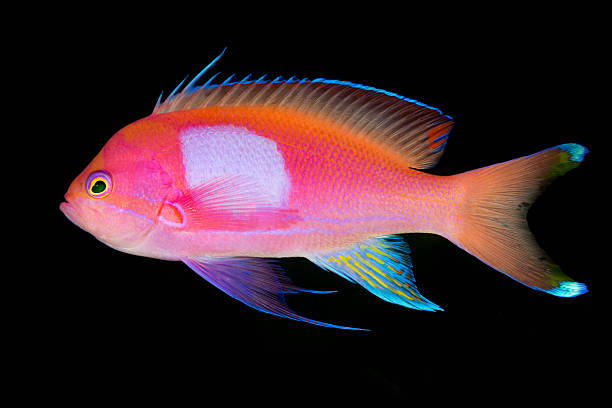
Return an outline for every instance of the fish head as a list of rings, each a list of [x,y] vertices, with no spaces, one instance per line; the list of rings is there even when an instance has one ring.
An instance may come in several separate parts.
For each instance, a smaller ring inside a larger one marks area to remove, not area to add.
[[[60,204],[60,210],[75,224],[106,244],[116,249],[126,251],[137,246],[143,240],[156,224],[157,218],[168,195],[173,188],[173,181],[151,154],[138,147],[126,143],[119,137],[113,137],[86,168],[74,179],[65,195],[65,202]]]

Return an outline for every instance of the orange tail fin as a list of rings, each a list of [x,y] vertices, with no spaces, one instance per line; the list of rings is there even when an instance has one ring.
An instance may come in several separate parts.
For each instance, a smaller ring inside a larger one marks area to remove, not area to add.
[[[497,270],[532,288],[548,292],[556,296],[567,297],[577,296],[587,292],[586,285],[574,281],[563,273],[558,265],[553,262],[537,244],[528,227],[526,216],[528,207],[553,179],[578,166],[588,150],[579,144],[564,144],[521,158],[456,175],[467,188],[467,198],[462,209],[464,221],[451,238],[456,244]]]

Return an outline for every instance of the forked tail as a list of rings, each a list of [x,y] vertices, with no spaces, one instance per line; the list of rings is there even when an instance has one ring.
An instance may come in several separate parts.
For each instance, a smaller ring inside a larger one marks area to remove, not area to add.
[[[585,284],[574,281],[563,273],[558,265],[553,262],[538,245],[528,227],[526,216],[528,207],[552,180],[579,165],[588,150],[583,146],[576,144],[563,144],[525,157],[456,175],[466,188],[467,192],[463,211],[464,221],[451,238],[456,244],[497,270],[532,288],[544,291],[560,297],[572,297],[588,292]]]

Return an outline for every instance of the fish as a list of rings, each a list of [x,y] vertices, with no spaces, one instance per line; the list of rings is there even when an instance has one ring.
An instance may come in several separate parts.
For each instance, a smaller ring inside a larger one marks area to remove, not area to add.
[[[586,284],[574,281],[541,249],[528,227],[526,212],[549,183],[582,163],[588,148],[569,142],[520,158],[461,173],[444,176],[426,173],[440,160],[455,120],[436,108],[392,92],[347,81],[323,79],[229,77],[215,83],[218,74],[203,78],[224,54],[224,50],[185,86],[186,77],[164,100],[161,94],[151,114],[118,130],[70,185],[59,208],[69,220],[112,248],[133,255],[181,262],[224,293],[258,310],[281,317],[332,328],[363,330],[319,321],[296,314],[285,302],[286,293],[332,293],[302,288],[293,284],[280,266],[280,258],[301,257],[360,286],[385,301],[421,311],[442,311],[441,307],[424,297],[417,288],[409,247],[400,234],[427,233],[440,235],[496,270],[533,289],[561,297],[574,297],[588,292]]]

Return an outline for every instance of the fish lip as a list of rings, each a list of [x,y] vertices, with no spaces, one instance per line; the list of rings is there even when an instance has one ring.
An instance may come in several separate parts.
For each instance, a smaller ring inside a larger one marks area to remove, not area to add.
[[[99,240],[110,247],[123,252],[130,252],[131,249],[139,246],[153,229],[155,224],[140,233],[142,236],[137,239],[131,246],[118,246],[112,243],[104,237],[97,234],[87,229],[87,226],[79,210],[79,198],[76,198],[77,203],[71,202],[70,198],[67,193],[65,197],[66,201],[60,203],[59,208],[66,217],[74,224],[80,228],[92,234]],[[94,208],[87,207],[87,211],[92,210],[97,213],[98,211]]]
[[[79,227],[84,229],[84,225],[81,217],[78,211],[74,205],[67,201],[60,203],[59,207],[63,214],[73,223]]]

